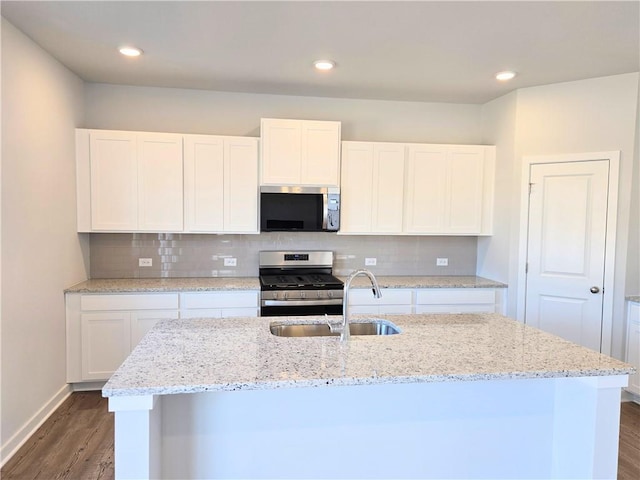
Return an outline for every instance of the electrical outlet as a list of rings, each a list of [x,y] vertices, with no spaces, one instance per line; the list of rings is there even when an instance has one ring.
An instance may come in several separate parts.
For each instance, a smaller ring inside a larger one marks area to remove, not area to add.
[[[139,258],[139,267],[151,267],[153,262],[152,263],[152,258]]]
[[[436,266],[448,266],[448,258],[437,258],[436,261]]]
[[[229,258],[224,258],[224,266],[237,266],[237,259],[233,257],[227,257]]]
[[[365,266],[376,266],[377,264],[377,258],[373,257],[367,257],[369,258],[365,258]]]

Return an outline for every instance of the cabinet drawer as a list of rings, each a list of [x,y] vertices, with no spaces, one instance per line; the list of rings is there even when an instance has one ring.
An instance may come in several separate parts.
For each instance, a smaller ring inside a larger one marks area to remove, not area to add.
[[[410,307],[412,303],[412,290],[396,289],[381,289],[382,297],[378,299],[374,298],[371,288],[367,288],[363,289],[354,289],[349,292],[349,305],[407,305]]]
[[[492,304],[451,304],[447,305],[443,304],[441,305],[416,305],[415,310],[415,314],[436,313],[450,313],[454,314],[459,313],[495,313],[495,306]]]
[[[248,292],[244,291],[242,292],[217,292],[195,293],[185,293],[180,295],[180,299],[181,309],[202,309],[217,308],[258,307],[258,292],[252,291]]]
[[[495,305],[495,290],[491,289],[480,289],[469,288],[465,289],[422,289],[417,291],[416,298],[416,305],[422,305],[463,304],[488,304]]]
[[[151,309],[155,310],[174,309],[178,309],[178,295],[175,293],[167,294],[115,294],[81,295],[81,311],[111,310],[140,310]]]

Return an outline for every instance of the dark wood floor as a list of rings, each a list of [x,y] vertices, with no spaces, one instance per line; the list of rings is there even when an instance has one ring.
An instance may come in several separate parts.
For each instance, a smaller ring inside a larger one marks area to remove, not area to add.
[[[109,480],[114,478],[113,440],[114,424],[113,414],[108,412],[106,399],[102,398],[99,392],[77,392],[72,394],[5,466],[0,473],[2,480],[18,479],[22,480],[35,479],[48,480],[52,479]],[[640,480],[640,405],[628,402],[622,404],[620,438],[618,480]]]

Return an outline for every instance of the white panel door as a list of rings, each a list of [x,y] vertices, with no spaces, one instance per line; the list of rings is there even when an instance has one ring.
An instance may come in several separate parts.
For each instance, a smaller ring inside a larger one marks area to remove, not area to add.
[[[604,276],[609,164],[607,160],[542,164],[531,164],[530,176],[531,190],[529,204],[529,225],[527,258],[528,268],[526,287],[525,318],[526,323],[597,351],[601,348],[603,290]]]
[[[184,173],[185,215],[185,231],[192,232],[223,232],[224,224],[224,142],[221,137],[187,135],[184,139]]]
[[[408,233],[442,233],[445,229],[445,210],[447,195],[448,170],[447,165],[447,150],[445,146],[433,145],[410,145],[407,150],[406,202],[405,208],[404,231]]]
[[[226,138],[225,142],[224,195],[224,230],[228,232],[259,233],[258,218],[258,196],[259,192],[258,169],[258,140],[253,138]]]
[[[340,149],[340,122],[324,121],[302,121],[301,152],[301,184],[308,185],[333,186],[339,187]]]
[[[447,233],[456,234],[480,234],[482,227],[482,218],[484,175],[484,147],[469,146],[471,147],[451,147],[448,160],[449,166],[448,202],[446,215],[448,219],[447,226]]]
[[[138,136],[138,230],[145,231],[183,231],[183,158],[182,135],[145,133]]]
[[[403,144],[389,144],[381,143],[374,145],[373,153],[374,157],[373,172],[374,185],[372,203],[373,210],[372,229],[374,233],[401,233],[403,226],[404,180],[405,148]]]
[[[300,183],[301,173],[300,167],[301,145],[301,121],[284,119],[261,119],[261,152],[262,184],[287,185],[296,185]]]
[[[341,208],[340,233],[366,233],[371,232],[372,226],[373,196],[373,144],[368,142],[342,142],[342,159]]]
[[[135,133],[123,132],[104,131],[104,132],[90,132],[91,223],[91,228],[95,231],[132,231],[137,229],[137,147]]]
[[[103,312],[99,313],[81,313],[81,351],[82,377],[83,381],[92,380],[101,380],[108,379],[130,353],[130,312]]]

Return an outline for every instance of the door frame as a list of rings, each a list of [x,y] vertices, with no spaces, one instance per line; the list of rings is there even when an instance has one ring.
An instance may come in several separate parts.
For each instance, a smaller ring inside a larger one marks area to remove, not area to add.
[[[600,347],[600,352],[610,356],[613,328],[614,282],[618,200],[620,151],[606,151],[569,154],[523,156],[523,165],[521,179],[521,198],[518,261],[518,280],[516,314],[517,320],[524,323],[525,319],[525,307],[527,283],[526,274],[526,263],[528,247],[529,203],[529,185],[531,173],[531,167],[536,164],[563,163],[603,160],[609,161],[609,185],[606,221],[607,227],[605,242],[605,257],[603,293],[602,331]]]

